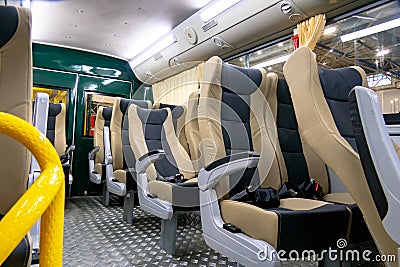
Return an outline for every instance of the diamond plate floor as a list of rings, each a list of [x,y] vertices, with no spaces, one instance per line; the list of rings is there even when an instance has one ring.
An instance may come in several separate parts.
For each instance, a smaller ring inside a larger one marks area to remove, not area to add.
[[[170,256],[159,248],[160,220],[142,211],[138,208],[134,209],[135,221],[131,226],[122,220],[122,206],[113,204],[108,207],[102,206],[100,197],[82,197],[67,199],[65,213],[65,230],[63,260],[63,266],[86,266],[106,267],[135,266],[237,266],[235,262],[219,254],[208,248],[204,241],[198,219],[196,215],[181,219],[178,229],[177,250],[176,256]],[[182,223],[183,222],[189,223],[189,226]]]

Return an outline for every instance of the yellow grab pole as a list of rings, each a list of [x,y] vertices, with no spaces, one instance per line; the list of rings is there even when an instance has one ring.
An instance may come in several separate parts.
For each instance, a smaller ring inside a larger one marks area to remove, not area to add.
[[[55,267],[62,266],[62,258],[64,215],[65,186],[63,170],[58,155],[49,140],[39,131],[29,123],[15,116],[6,113],[0,112],[0,132],[15,139],[21,143],[31,151],[39,163],[41,170],[41,174],[34,184],[28,189],[7,213],[0,222],[0,265],[3,263],[39,218],[41,217],[40,262],[40,267]]]

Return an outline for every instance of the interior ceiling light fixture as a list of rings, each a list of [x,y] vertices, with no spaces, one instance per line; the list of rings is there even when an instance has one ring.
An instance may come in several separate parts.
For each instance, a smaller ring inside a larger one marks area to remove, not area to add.
[[[170,34],[169,34],[163,38],[156,42],[137,56],[130,60],[130,64],[132,68],[134,68],[142,63],[151,57],[165,49],[177,41],[172,33]]]
[[[21,6],[27,8],[31,8],[31,1],[29,0],[22,0],[21,2]]]
[[[242,0],[220,0],[210,5],[206,6],[204,10],[201,12],[200,17],[204,23],[209,21],[218,15],[231,7],[241,1]]]
[[[326,28],[325,28],[323,32],[324,35],[330,35],[336,32],[337,31],[337,27],[333,26],[331,26]]]
[[[345,42],[360,38],[377,33],[392,29],[400,26],[400,18],[399,18],[380,24],[361,30],[347,34],[343,35],[340,37],[342,42]]]
[[[273,65],[287,61],[291,54],[287,54],[276,58],[270,59],[260,63],[253,66],[253,68],[259,68],[271,66]]]
[[[381,49],[383,50],[379,50],[376,55],[376,56],[381,57],[389,53],[391,51],[388,49]]]

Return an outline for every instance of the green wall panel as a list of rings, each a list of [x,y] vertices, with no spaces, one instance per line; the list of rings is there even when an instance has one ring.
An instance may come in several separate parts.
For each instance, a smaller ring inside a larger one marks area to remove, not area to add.
[[[35,67],[58,70],[75,73],[106,77],[115,78],[122,80],[133,81],[136,79],[134,74],[127,61],[120,59],[104,55],[73,49],[34,43],[33,46],[33,63]]]

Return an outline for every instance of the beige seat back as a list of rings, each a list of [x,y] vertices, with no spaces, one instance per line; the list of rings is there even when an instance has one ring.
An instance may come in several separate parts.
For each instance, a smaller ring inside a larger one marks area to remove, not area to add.
[[[121,98],[117,97],[115,100],[113,107],[111,120],[110,124],[111,146],[111,151],[113,159],[113,171],[119,170],[123,170],[128,168],[124,159],[123,147],[122,136],[122,132],[123,122],[129,106],[133,103],[140,106],[144,108],[151,108],[151,101],[141,101]]]
[[[200,145],[201,140],[199,127],[198,120],[198,112],[199,96],[200,96],[198,92],[194,92],[190,94],[188,102],[188,109],[186,119],[185,131],[189,149],[191,159],[194,167],[197,172],[205,165],[201,156]]]
[[[99,165],[101,170],[101,164],[105,163],[104,162],[104,127],[110,127],[111,118],[112,114],[112,108],[110,107],[106,107],[100,106],[97,111],[95,122],[94,137],[94,145],[95,147],[99,147],[99,151],[96,153],[95,162],[95,168],[97,172],[98,167]]]
[[[185,130],[186,123],[187,109],[185,106],[181,105],[175,105],[160,103],[156,103],[153,105],[153,109],[157,109],[168,108],[171,110],[172,119],[174,126],[175,131],[180,143],[186,151],[187,152],[189,152],[188,142],[186,137]]]
[[[15,115],[27,121],[31,122],[32,118],[32,63],[31,32],[31,17],[28,9],[12,7],[13,6],[2,6],[0,9],[0,23],[1,27],[0,40],[0,111]],[[0,213],[5,214],[20,197],[27,188],[27,184],[31,157],[26,148],[14,140],[1,134],[0,136],[1,157],[0,162]]]
[[[266,187],[270,186],[277,189],[281,187],[281,181],[275,153],[276,139],[276,129],[273,117],[265,97],[264,90],[268,90],[267,85],[272,83],[267,82],[268,77],[263,69],[246,69],[223,63],[219,57],[212,57],[205,63],[198,110],[198,119],[201,138],[201,151],[207,165],[226,156],[248,151],[255,151],[261,155],[257,168],[248,169],[243,173],[236,173],[221,180],[216,188],[218,196],[232,196],[250,186],[253,190],[261,184]]]
[[[58,104],[49,103],[49,107],[47,127],[46,136],[51,142],[55,148],[59,156],[65,154],[66,148],[66,107],[64,103],[56,103]]]
[[[318,69],[315,55],[309,48],[301,47],[294,52],[284,66],[284,72],[291,94],[302,140],[309,145],[314,152],[327,164],[339,178],[362,212],[368,227],[380,252],[387,255],[396,254],[398,245],[392,240],[384,229],[367,183],[356,148],[348,104],[348,93],[356,85],[367,85],[365,72],[357,67],[334,70]]]
[[[316,180],[322,187],[325,194],[330,192],[328,177],[328,173],[325,164],[310,148],[306,143],[302,142],[298,129],[297,121],[289,89],[287,83],[284,78],[278,78],[277,74],[267,73],[272,78],[268,80],[275,84],[267,86],[271,89],[267,92],[267,100],[275,119],[278,135],[279,145],[275,146],[278,158],[281,175],[283,181],[289,181],[299,185],[304,182],[308,182],[310,178]]]

